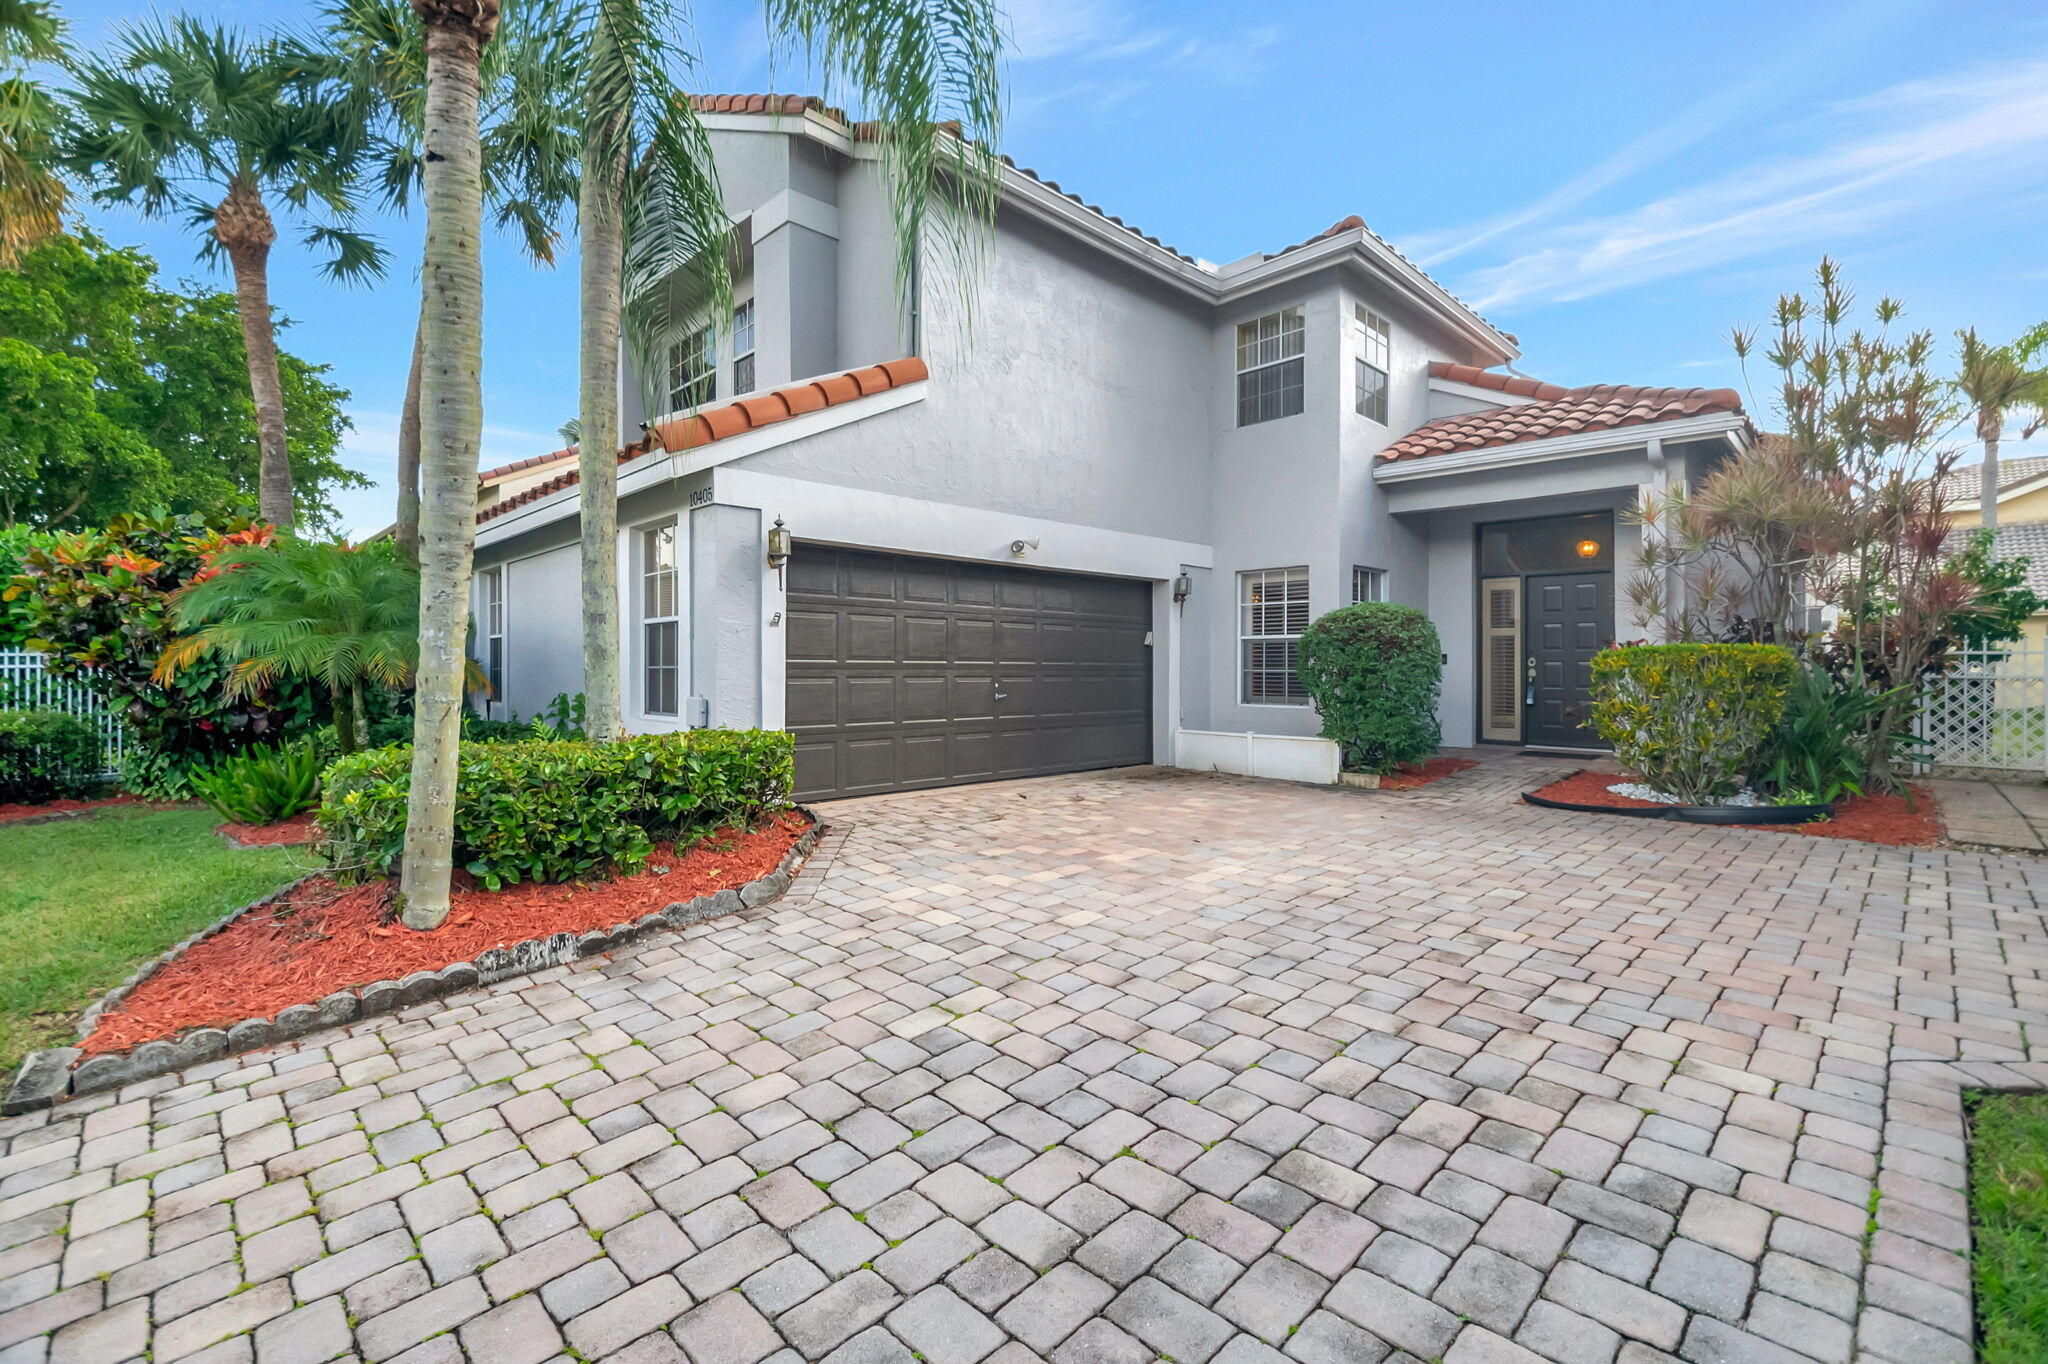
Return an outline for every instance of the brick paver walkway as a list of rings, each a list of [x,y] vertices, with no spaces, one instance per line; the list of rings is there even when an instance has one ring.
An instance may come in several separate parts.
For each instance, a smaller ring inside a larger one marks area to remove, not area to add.
[[[1544,812],[1509,803],[1549,768],[1520,759],[1400,796],[1144,771],[857,802],[781,904],[602,959],[0,1124],[0,1361],[83,1361],[578,1360],[1131,1364],[1587,1361],[1964,1360],[1970,1351],[1960,1087],[2041,1084],[2023,1029],[2048,1021],[2042,910],[2048,863]]]

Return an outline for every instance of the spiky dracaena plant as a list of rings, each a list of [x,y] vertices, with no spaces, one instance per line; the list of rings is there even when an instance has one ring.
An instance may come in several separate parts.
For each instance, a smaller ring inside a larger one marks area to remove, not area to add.
[[[522,0],[505,6],[499,29],[479,58],[479,125],[485,209],[498,228],[515,234],[529,258],[541,266],[554,264],[560,217],[575,197],[578,117],[562,95],[564,78],[577,63],[573,7],[555,0]],[[426,87],[425,36],[409,0],[333,0],[327,7],[326,41],[347,61],[345,78],[379,110],[374,176],[387,207],[403,212],[417,199],[423,182]],[[398,432],[395,542],[403,556],[417,561],[419,532],[420,386],[424,320],[416,330]]]
[[[583,184],[578,206],[583,268],[579,448],[585,691],[590,735],[606,739],[620,732],[616,492],[619,431],[617,366],[622,336],[646,388],[650,416],[668,405],[666,350],[690,318],[722,333],[731,314],[730,226],[705,130],[685,92],[696,67],[683,44],[685,11],[671,0],[588,0],[583,11]],[[998,181],[993,146],[1002,120],[997,64],[1002,35],[999,15],[990,0],[765,0],[765,16],[772,45],[813,68],[829,97],[843,96],[867,117],[859,132],[886,184],[894,222],[898,297],[908,300],[923,244],[935,241],[956,260],[950,278],[971,289],[974,261],[994,216]]]
[[[254,36],[187,15],[125,28],[106,52],[78,63],[63,164],[95,185],[93,197],[101,203],[127,203],[154,217],[182,214],[202,232],[202,255],[225,255],[232,270],[258,427],[261,458],[259,501],[262,518],[288,528],[294,519],[294,495],[267,269],[277,230],[270,206],[280,204],[302,219],[305,244],[327,255],[322,268],[332,277],[353,282],[381,274],[387,254],[375,240],[354,228],[357,182],[371,138],[366,110],[339,79],[339,61],[278,38]]]
[[[162,683],[203,654],[216,651],[234,662],[226,682],[232,696],[258,695],[284,677],[311,682],[328,692],[341,749],[350,753],[361,746],[365,687],[399,687],[411,682],[418,653],[418,574],[383,542],[358,547],[285,538],[269,545],[244,548],[218,557],[175,601],[175,620],[183,634],[159,658],[154,677]]]
[[[0,268],[12,268],[23,251],[58,232],[69,193],[55,172],[56,136],[62,120],[61,106],[42,85],[28,77],[27,66],[39,62],[60,62],[66,58],[63,23],[48,0],[0,0]]]

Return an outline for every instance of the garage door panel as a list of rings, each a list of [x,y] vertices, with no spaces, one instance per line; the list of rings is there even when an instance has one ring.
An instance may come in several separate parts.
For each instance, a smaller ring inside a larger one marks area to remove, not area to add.
[[[798,795],[817,798],[1078,770],[1150,760],[1150,585],[1017,568],[926,560],[799,545],[791,563],[786,716],[796,737]]]

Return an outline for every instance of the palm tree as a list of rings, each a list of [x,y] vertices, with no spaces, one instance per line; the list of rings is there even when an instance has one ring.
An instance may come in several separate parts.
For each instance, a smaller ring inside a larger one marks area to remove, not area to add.
[[[386,253],[373,239],[354,230],[354,183],[370,141],[364,112],[337,78],[339,64],[280,39],[256,38],[188,16],[129,27],[107,53],[78,65],[73,104],[78,126],[70,134],[63,161],[70,170],[97,183],[96,201],[131,204],[153,218],[181,212],[204,232],[202,255],[225,254],[233,272],[260,445],[259,507],[264,519],[288,527],[294,519],[294,495],[266,267],[278,232],[269,205],[278,200],[305,217],[304,241],[329,255],[324,267],[329,276],[350,282],[382,273]]]
[[[55,62],[64,60],[63,23],[48,0],[0,0],[0,268],[13,268],[23,251],[60,231],[68,190],[52,171],[53,140],[61,118],[59,106],[41,86],[29,79],[24,68],[35,62]]]
[[[426,222],[421,390],[421,577],[419,661],[415,681],[415,731],[399,901],[404,924],[430,930],[446,919],[452,870],[454,796],[463,695],[465,629],[475,533],[475,480],[482,425],[481,391],[483,154],[479,130],[480,61],[500,22],[499,0],[411,0],[424,28],[426,67],[422,180]]]
[[[479,58],[480,124],[486,206],[499,228],[517,230],[526,254],[538,264],[552,265],[558,240],[557,220],[576,192],[576,120],[561,97],[562,72],[575,68],[574,29],[554,0],[527,0],[506,7],[498,32]],[[335,0],[326,8],[332,47],[349,62],[349,81],[382,112],[378,178],[386,205],[403,212],[419,192],[424,166],[422,151],[426,89],[424,36],[408,0]],[[397,511],[393,539],[405,556],[417,562],[419,526],[420,387],[424,315],[415,337],[399,427]]]
[[[357,547],[284,538],[273,544],[242,549],[217,558],[206,577],[196,580],[175,598],[175,620],[183,634],[161,655],[153,676],[161,683],[202,655],[215,650],[235,661],[226,681],[230,695],[243,696],[262,691],[281,678],[304,679],[327,689],[342,752],[355,752],[362,746],[365,685],[400,687],[411,680],[419,646],[418,572],[383,542]]]
[[[2008,415],[2022,413],[2030,415],[2021,439],[2031,436],[2048,420],[2048,368],[2035,368],[2017,346],[1994,346],[1981,341],[1974,328],[1958,333],[1962,350],[1961,369],[1955,385],[1974,414],[1976,435],[1985,449],[1981,468],[1980,515],[1983,527],[1996,529],[1999,485],[1999,448]]]
[[[669,0],[590,0],[584,32],[582,185],[578,203],[582,278],[578,433],[586,732],[600,740],[621,732],[617,567],[618,361],[622,332],[644,380],[662,401],[660,351],[677,329],[668,314],[678,274],[686,276],[698,308],[714,319],[730,318],[729,226],[704,128],[681,89],[694,61],[677,43],[683,17]],[[898,288],[906,292],[934,203],[941,242],[969,255],[995,214],[997,178],[993,144],[1000,122],[997,59],[1003,34],[991,0],[764,0],[771,38],[807,61],[830,87],[841,85],[874,116],[862,133],[880,151],[895,221]]]

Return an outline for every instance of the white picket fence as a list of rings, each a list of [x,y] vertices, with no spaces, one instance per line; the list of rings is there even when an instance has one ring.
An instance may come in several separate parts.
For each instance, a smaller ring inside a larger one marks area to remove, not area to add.
[[[1922,767],[1963,771],[2048,773],[2048,649],[2024,642],[1985,651],[1960,653],[1946,676],[1932,685],[1916,731],[1926,744],[1918,756]]]
[[[107,709],[99,696],[73,678],[56,676],[45,668],[43,654],[26,650],[0,650],[0,707],[57,710],[91,721],[102,736],[105,776],[118,772],[128,738],[118,717]]]

